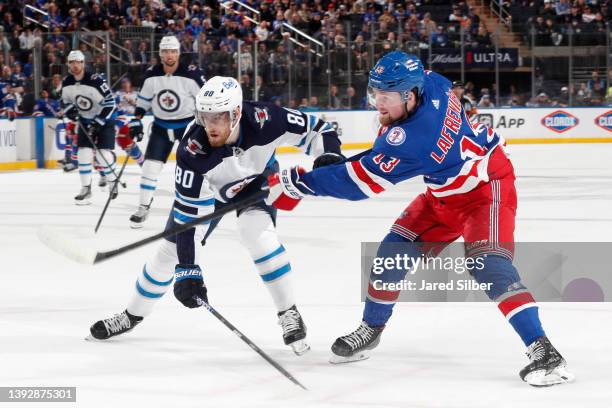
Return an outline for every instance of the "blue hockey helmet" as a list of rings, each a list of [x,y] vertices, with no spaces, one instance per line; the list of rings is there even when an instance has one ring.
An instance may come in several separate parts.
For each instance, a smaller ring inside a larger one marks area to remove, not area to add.
[[[418,97],[422,95],[425,77],[424,67],[420,59],[414,55],[406,53],[402,51],[393,51],[380,58],[377,63],[371,70],[369,74],[368,90],[378,90],[392,92],[399,92],[403,101],[407,100],[410,91],[416,88]]]

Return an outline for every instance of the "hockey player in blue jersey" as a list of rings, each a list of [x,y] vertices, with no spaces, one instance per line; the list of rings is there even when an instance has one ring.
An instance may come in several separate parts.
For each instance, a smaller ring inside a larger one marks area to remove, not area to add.
[[[184,223],[247,197],[267,184],[267,175],[277,171],[278,166],[274,150],[281,145],[294,145],[315,158],[314,167],[319,167],[343,160],[340,150],[340,142],[332,125],[305,113],[280,107],[270,103],[243,101],[241,87],[233,77],[213,77],[202,88],[196,98],[196,121],[190,124],[177,150],[177,162],[175,176],[176,198],[167,226]],[[215,273],[201,268],[198,258],[198,247],[205,242],[218,224],[217,220],[181,233],[169,241],[164,241],[145,266],[137,279],[132,298],[125,311],[113,317],[96,322],[90,329],[92,338],[104,340],[130,330],[152,311],[153,306],[171,286],[174,279],[174,296],[188,308],[199,307],[195,297],[207,300],[207,289],[204,283],[204,273]],[[276,231],[276,210],[263,202],[236,212],[240,240],[251,255],[255,268],[274,301],[285,344],[290,345],[296,354],[303,354],[309,348],[305,343],[306,327],[298,310],[292,288],[293,274],[286,249],[279,241]],[[225,270],[218,273],[234,273],[238,271]]]
[[[147,217],[153,200],[158,178],[173,148],[175,141],[180,141],[185,131],[186,127],[192,120],[194,116],[194,105],[195,97],[205,81],[202,71],[194,65],[188,66],[179,62],[180,52],[180,44],[177,38],[173,36],[164,36],[159,45],[161,63],[151,67],[146,71],[142,86],[138,94],[134,118],[129,125],[133,131],[142,133],[142,118],[148,110],[152,110],[154,118],[142,168],[138,209],[130,218],[131,228],[141,228]]]
[[[378,249],[377,257],[384,258],[434,256],[447,244],[462,236],[465,242],[466,256],[483,260],[483,267],[470,270],[476,282],[488,284],[486,294],[493,300],[525,344],[531,362],[520,371],[520,378],[534,386],[548,386],[574,380],[563,358],[546,337],[539,318],[537,305],[512,264],[514,245],[514,227],[517,201],[512,164],[504,152],[503,140],[491,129],[479,124],[471,124],[457,97],[452,91],[452,83],[441,75],[425,70],[419,58],[400,51],[394,51],[382,57],[369,73],[368,92],[370,102],[378,111],[381,130],[371,149],[343,163],[316,169],[308,173],[298,167],[287,169],[270,178],[270,197],[276,208],[291,209],[306,195],[327,196],[351,200],[365,199],[413,177],[422,176],[428,190],[414,199],[394,223]],[[400,291],[386,289],[394,286],[373,285],[374,280],[395,284],[403,279],[407,271],[396,266],[387,269],[381,274],[371,274],[362,321],[357,330],[336,340],[332,347],[332,362],[348,362],[367,358],[367,351],[377,347]]]
[[[80,51],[74,50],[69,53],[67,60],[70,72],[62,82],[62,98],[63,116],[77,123],[78,166],[82,189],[75,198],[76,205],[86,205],[91,203],[92,189],[91,191],[92,174],[94,163],[94,148],[96,152],[95,159],[102,167],[102,171],[110,183],[114,198],[116,197],[118,189],[113,189],[112,184],[116,182],[115,159],[113,152],[115,144],[115,125],[114,121],[116,106],[113,94],[102,75],[89,72],[85,69],[84,54]],[[90,141],[90,136],[95,145],[94,147]]]

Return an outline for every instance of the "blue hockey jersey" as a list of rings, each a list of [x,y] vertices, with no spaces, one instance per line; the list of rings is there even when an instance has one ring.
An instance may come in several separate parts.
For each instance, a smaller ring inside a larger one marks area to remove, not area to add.
[[[405,119],[382,129],[371,150],[367,151],[344,163],[319,168],[303,175],[303,181],[316,195],[358,200],[380,193],[391,186],[416,176],[423,176],[427,186],[434,196],[441,197],[468,192],[489,179],[487,171],[488,160],[493,150],[503,142],[493,130],[482,125],[470,123],[459,100],[451,91],[451,81],[436,73],[426,70],[423,94],[419,105],[415,112]]]

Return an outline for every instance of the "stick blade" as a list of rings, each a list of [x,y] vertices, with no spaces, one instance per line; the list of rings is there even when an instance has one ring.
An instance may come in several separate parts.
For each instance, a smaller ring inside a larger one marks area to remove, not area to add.
[[[80,242],[74,239],[66,234],[49,227],[44,226],[37,229],[37,235],[40,241],[55,252],[76,262],[88,265],[93,265],[96,258],[97,252],[85,246]]]

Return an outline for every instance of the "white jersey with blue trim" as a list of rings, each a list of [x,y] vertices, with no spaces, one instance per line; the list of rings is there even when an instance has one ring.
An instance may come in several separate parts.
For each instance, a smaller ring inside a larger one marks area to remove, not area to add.
[[[155,119],[155,123],[163,127],[172,129],[186,126],[194,118],[195,104],[195,99],[200,89],[206,82],[202,71],[194,65],[187,66],[180,63],[173,74],[166,74],[161,64],[150,67],[145,73],[145,77],[137,99],[137,105],[135,113],[142,115],[151,108]]]
[[[340,153],[340,141],[332,125],[308,114],[267,103],[244,101],[242,108],[238,138],[234,144],[211,148],[204,128],[193,122],[188,126],[177,150],[177,163],[175,177],[176,198],[173,209],[174,221],[179,224],[185,223],[212,212],[216,201],[228,203],[252,182],[257,179],[261,181],[263,173],[276,163],[275,154],[276,148],[282,145],[295,146],[307,154],[316,157],[325,152]],[[177,251],[180,263],[196,263],[195,250],[206,233],[209,226],[203,225],[177,235]]]
[[[103,75],[86,71],[82,79],[78,82],[74,76],[70,74],[64,78],[62,83],[61,98],[64,113],[74,107],[77,109],[81,118],[88,120],[93,120],[96,116],[105,121],[113,118],[115,113],[116,105],[114,96]]]
[[[451,82],[437,73],[426,71],[423,95],[416,111],[407,118],[382,129],[374,143],[373,148],[343,163],[320,168],[304,175],[301,180],[317,195],[337,197],[352,200],[361,200],[378,194],[392,186],[416,176],[423,176],[424,181],[433,196],[442,197],[469,192],[482,183],[489,180],[488,163],[492,153],[496,148],[503,148],[504,141],[495,131],[481,124],[472,124],[458,99],[451,90]]]

